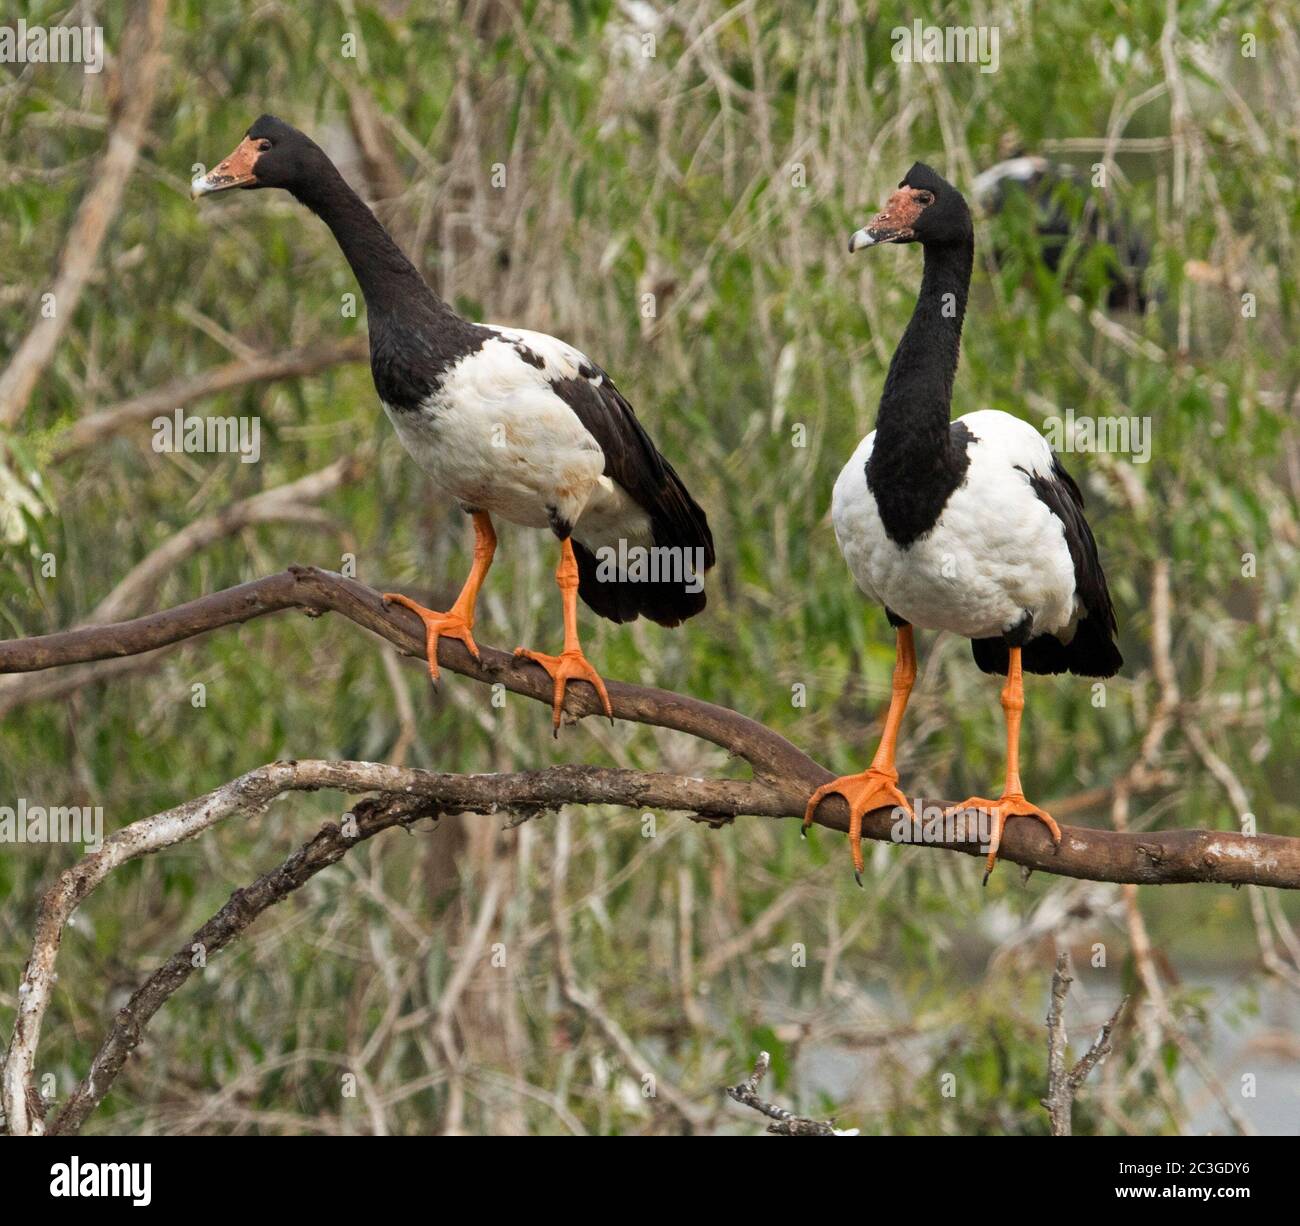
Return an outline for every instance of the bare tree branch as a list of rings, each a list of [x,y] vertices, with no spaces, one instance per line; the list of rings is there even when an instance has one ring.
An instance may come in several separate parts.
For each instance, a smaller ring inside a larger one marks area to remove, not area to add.
[[[292,567],[287,571],[206,596],[162,612],[111,625],[87,627],[38,637],[0,642],[0,673],[33,671],[135,655],[275,612],[296,608],[315,616],[332,610],[394,644],[404,654],[423,659],[425,635],[413,613],[385,605],[379,593],[353,580],[312,567]],[[1058,849],[1038,823],[1009,823],[999,854],[1002,860],[1062,876],[1135,884],[1210,882],[1300,888],[1300,839],[1232,831],[1190,830],[1127,832],[1067,826]],[[616,718],[683,731],[711,742],[749,763],[764,791],[748,798],[746,814],[801,817],[810,791],[831,778],[831,773],[775,731],[724,707],[660,689],[609,681],[608,688]],[[496,684],[549,705],[552,684],[538,666],[484,646],[476,663],[459,641],[444,639],[439,648],[439,666],[488,684]],[[978,832],[923,819],[920,840],[925,846],[985,855]],[[891,810],[881,809],[865,816],[863,838],[899,842],[901,832]],[[830,797],[817,809],[816,824],[844,833],[848,828],[847,806],[840,797]],[[600,704],[588,687],[574,687],[565,702],[575,719],[598,712]],[[953,802],[917,797],[914,802],[917,813],[938,815]],[[736,816],[736,810],[723,808],[718,817]]]
[[[1053,976],[1047,1022],[1049,1064],[1048,1069],[1049,1080],[1047,1096],[1040,1101],[1049,1114],[1052,1136],[1071,1136],[1073,1107],[1075,1096],[1093,1070],[1111,1052],[1110,1037],[1130,997],[1123,998],[1088,1050],[1072,1067],[1067,1069],[1066,1056],[1068,1041],[1063,1020],[1064,1003],[1073,979],[1070,973],[1069,954],[1064,952],[1058,956]]]
[[[115,404],[80,417],[54,440],[52,459],[58,462],[124,429],[150,421],[159,414],[166,414],[200,399],[246,385],[311,375],[340,364],[365,360],[368,355],[368,343],[363,336],[341,341],[251,358],[235,360],[195,376],[179,379]]]
[[[40,1131],[41,1122],[28,1111],[27,1100],[43,1019],[52,995],[57,958],[66,922],[116,867],[194,838],[229,817],[255,817],[283,792],[331,789],[349,793],[378,792],[383,800],[420,800],[424,807],[384,809],[373,832],[425,815],[456,812],[534,816],[568,803],[594,803],[684,811],[710,819],[763,808],[769,801],[759,783],[731,780],[705,780],[657,773],[586,766],[565,766],[521,774],[453,775],[373,763],[310,760],[272,763],[250,772],[198,798],[137,821],[107,837],[102,847],[63,872],[44,894],[38,912],[34,944],[19,989],[14,1031],[1,1077],[0,1096],[12,1134]],[[184,980],[174,958],[158,972],[158,983],[141,987],[140,1006],[121,1018],[101,1049],[99,1074],[94,1069],[78,1094],[91,1108],[108,1089],[103,1072],[119,1069],[129,1049],[118,1052]],[[315,846],[307,861],[318,866],[305,876],[276,879],[287,888],[263,894],[262,911],[340,856],[318,863],[314,857],[334,845],[313,840],[300,854]],[[246,925],[231,927],[224,911],[210,922],[229,939]]]
[[[51,1135],[77,1133],[111,1088],[133,1050],[140,1044],[147,1024],[167,1000],[188,981],[192,972],[238,937],[263,912],[295,891],[314,875],[338,862],[350,848],[395,825],[408,826],[427,816],[438,817],[438,804],[429,798],[386,795],[380,798],[363,801],[354,807],[355,833],[345,833],[340,825],[328,824],[280,865],[248,886],[235,891],[225,905],[138,988],[116,1015],[112,1026],[95,1055],[89,1070],[47,1129]]]
[[[725,1093],[733,1100],[760,1113],[775,1122],[768,1125],[767,1132],[777,1135],[792,1136],[815,1136],[858,1135],[858,1129],[838,1131],[831,1121],[821,1121],[795,1115],[788,1110],[760,1098],[757,1092],[758,1085],[769,1070],[771,1057],[767,1051],[761,1051],[751,1074],[745,1081],[737,1085],[725,1088]]]

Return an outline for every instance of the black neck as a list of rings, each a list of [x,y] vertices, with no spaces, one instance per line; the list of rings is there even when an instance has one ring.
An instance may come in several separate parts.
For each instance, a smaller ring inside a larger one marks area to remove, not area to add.
[[[454,317],[454,312],[438,297],[400,249],[367,205],[363,202],[331,164],[328,171],[291,190],[292,194],[320,217],[329,226],[360,284],[371,316],[432,309],[436,313]]]
[[[946,448],[954,379],[959,357],[959,345],[973,263],[973,237],[957,243],[925,246],[923,282],[910,322],[894,354],[886,378],[878,412],[875,452],[930,450]]]

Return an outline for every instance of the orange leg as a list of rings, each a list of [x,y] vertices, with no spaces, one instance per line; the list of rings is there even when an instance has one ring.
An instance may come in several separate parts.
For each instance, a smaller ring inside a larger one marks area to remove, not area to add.
[[[384,603],[401,605],[415,613],[424,622],[426,633],[426,649],[431,679],[436,683],[439,678],[437,656],[438,642],[441,637],[455,638],[463,642],[475,660],[480,660],[480,654],[472,635],[477,597],[494,557],[497,540],[489,515],[484,512],[475,512],[472,517],[475,531],[475,544],[472,568],[461,592],[450,611],[443,613],[428,609],[402,594],[384,593]]]
[[[989,813],[992,825],[984,884],[995,866],[1006,820],[1011,816],[1031,816],[1046,824],[1055,844],[1059,847],[1061,835],[1058,825],[1046,811],[1028,802],[1023,794],[1019,771],[1019,737],[1024,698],[1020,647],[1014,647],[1010,649],[1007,681],[1001,695],[1007,729],[1006,776],[1003,794],[997,801],[974,796],[947,811],[946,817],[965,810],[977,810]]]
[[[879,745],[870,767],[860,774],[841,777],[816,789],[808,801],[803,827],[805,833],[822,798],[831,794],[839,794],[848,801],[850,812],[849,841],[856,877],[860,886],[864,862],[861,844],[861,832],[864,815],[874,809],[899,806],[912,816],[911,806],[897,785],[898,775],[895,765],[897,737],[916,675],[916,660],[912,627],[907,625],[897,628],[896,659],[890,702]]]
[[[558,735],[567,683],[571,680],[584,680],[590,683],[598,694],[606,714],[613,723],[612,707],[603,680],[582,652],[577,627],[577,596],[579,576],[571,542],[567,537],[561,543],[561,557],[556,573],[556,581],[562,594],[564,623],[564,646],[560,656],[553,656],[519,647],[514,656],[528,659],[540,665],[553,678],[553,735]]]

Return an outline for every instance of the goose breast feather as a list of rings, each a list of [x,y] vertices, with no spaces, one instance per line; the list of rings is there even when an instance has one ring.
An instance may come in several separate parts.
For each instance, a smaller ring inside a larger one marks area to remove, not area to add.
[[[1004,635],[1031,615],[1034,634],[1052,633],[1071,627],[1077,616],[1075,569],[1063,522],[1035,490],[1035,482],[1052,481],[1055,460],[1049,444],[1031,425],[998,410],[969,413],[953,423],[951,430],[966,432],[967,471],[929,532],[902,548],[888,537],[865,477],[874,442],[874,432],[865,437],[837,480],[832,501],[832,517],[840,549],[859,587],[870,597],[920,628],[946,629],[971,639]]]
[[[594,368],[579,351],[553,337],[520,329],[485,326],[483,341],[444,370],[415,412],[385,403],[385,410],[406,449],[435,482],[468,507],[483,510],[524,526],[569,531],[587,511],[613,519],[632,538],[646,535],[645,516],[605,478],[605,449],[557,388]]]

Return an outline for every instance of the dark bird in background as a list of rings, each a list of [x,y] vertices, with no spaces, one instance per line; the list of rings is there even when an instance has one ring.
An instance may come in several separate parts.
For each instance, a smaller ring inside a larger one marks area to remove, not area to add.
[[[879,747],[869,770],[819,787],[808,801],[805,829],[824,796],[837,792],[850,803],[850,845],[858,874],[864,867],[859,835],[865,812],[894,805],[911,814],[895,765],[897,735],[917,671],[912,626],[949,631],[971,639],[975,662],[983,672],[1005,674],[1006,777],[998,799],[972,797],[949,813],[981,809],[992,820],[986,879],[996,860],[1006,819],[1030,815],[1045,824],[1058,844],[1061,832],[1049,813],[1025,800],[1018,768],[1019,732],[1024,702],[1022,672],[1109,677],[1121,667],[1115,614],[1079,489],[1036,428],[1004,411],[980,410],[949,420],[974,252],[972,216],[961,193],[926,165],[916,163],[873,221],[850,238],[849,251],[900,243],[920,243],[924,254],[923,282],[912,316],[888,368],[874,430],[864,438],[834,485],[832,516],[838,545],[860,589],[884,608],[898,636],[892,695]]]
[[[556,580],[563,598],[564,646],[558,657],[520,648],[515,654],[536,662],[553,678],[553,725],[558,730],[567,682],[581,678],[593,685],[611,719],[612,710],[603,680],[582,652],[577,627],[576,596],[609,621],[626,622],[643,615],[664,626],[675,626],[704,609],[703,575],[716,559],[708,520],[607,374],[577,349],[547,334],[465,320],[436,294],[320,148],[307,135],[271,115],[261,116],[226,160],[191,183],[194,196],[232,189],[283,188],[323,220],[335,237],[365,294],[372,372],[379,399],[407,452],[472,517],[476,536],[473,567],[450,611],[432,611],[399,594],[384,597],[413,611],[425,625],[430,674],[438,678],[437,647],[440,637],[457,638],[479,659],[472,633],[478,594],[497,546],[492,517],[553,532],[561,544]]]
[[[1026,154],[1020,147],[1003,142],[1009,156],[976,176],[971,193],[984,213],[995,216],[1006,209],[1013,194],[1022,196],[1032,211],[1044,264],[1057,274],[1068,245],[1076,236],[1087,246],[1105,242],[1114,250],[1115,259],[1107,266],[1107,304],[1111,309],[1145,310],[1149,298],[1142,285],[1152,252],[1144,233],[1110,192],[1093,187],[1079,170],[1040,156]]]

